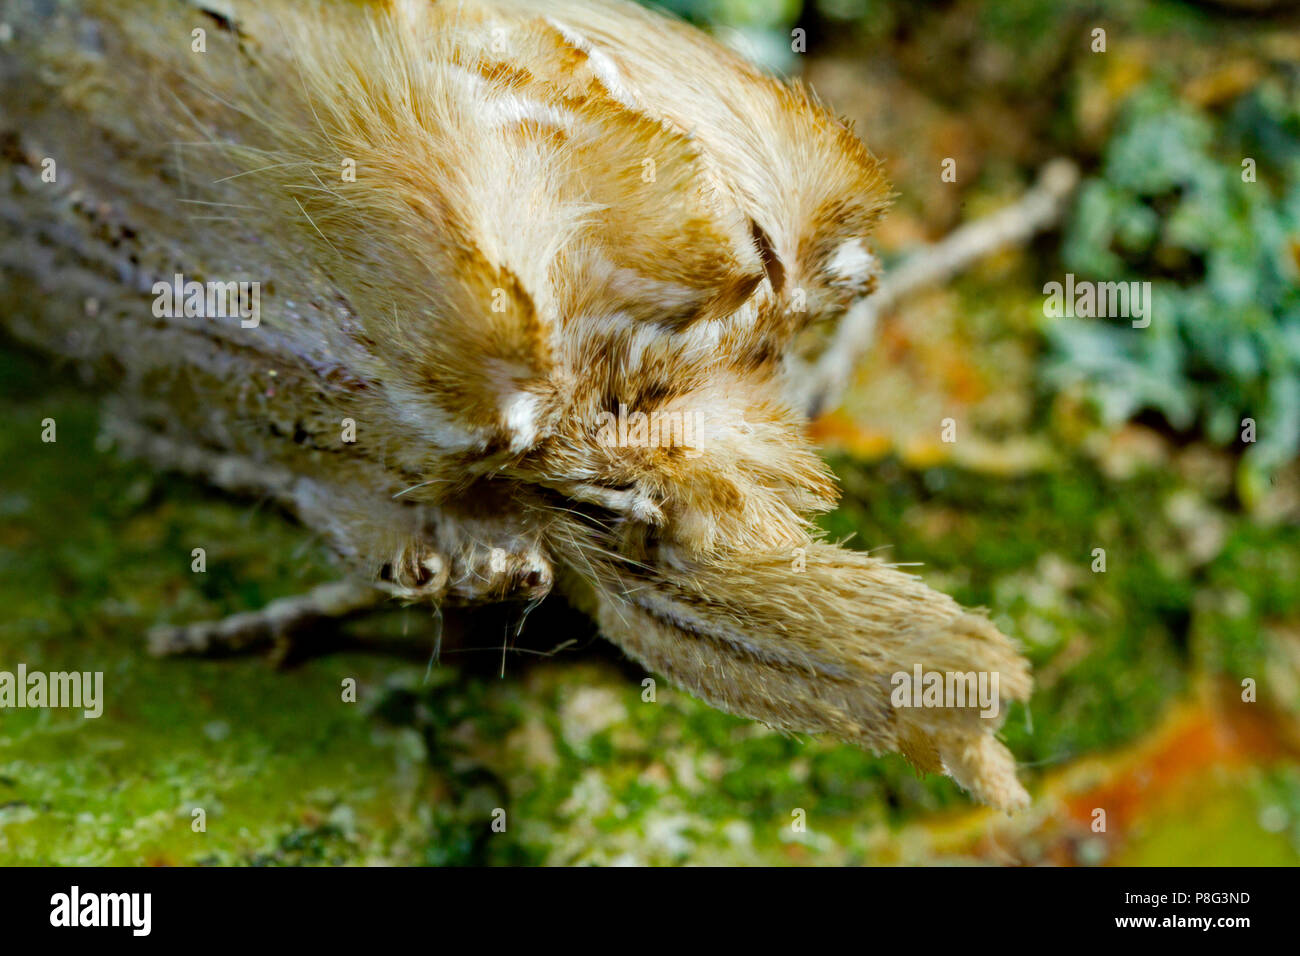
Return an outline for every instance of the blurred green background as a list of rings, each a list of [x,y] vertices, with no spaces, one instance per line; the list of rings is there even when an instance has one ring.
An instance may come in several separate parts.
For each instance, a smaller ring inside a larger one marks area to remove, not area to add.
[[[854,126],[885,164],[899,198],[875,241],[887,263],[1022,195],[1046,159],[1071,156],[1085,180],[1060,229],[990,258],[948,286],[917,294],[885,318],[843,406],[812,427],[845,488],[841,507],[824,522],[833,536],[920,565],[927,582],[989,612],[1034,661],[1037,692],[1004,729],[1036,803],[1014,819],[976,808],[950,783],[827,741],[791,739],[716,712],[659,681],[655,702],[643,701],[642,673],[556,600],[533,612],[508,655],[500,647],[523,613],[513,606],[435,619],[427,609],[397,610],[351,622],[278,668],[259,658],[155,661],[143,649],[147,627],[251,609],[336,575],[321,543],[268,507],[234,500],[119,458],[97,439],[97,405],[74,378],[16,350],[0,353],[0,665],[105,671],[107,710],[98,721],[55,710],[0,712],[0,862],[126,864],[831,863],[1292,864],[1300,861],[1300,31],[1298,4],[1028,0],[923,4],[867,0],[682,0],[668,5],[776,71],[801,77]],[[1157,297],[1154,323],[1044,317],[1042,285],[1072,271],[1081,280],[1152,280]],[[940,443],[938,421],[959,420],[963,440]],[[207,574],[190,573],[190,549],[207,548]],[[58,420],[58,444],[39,443],[43,418]],[[358,681],[357,703],[340,700],[345,678]],[[1241,419],[1255,419],[1257,441],[1241,441]],[[193,809],[206,810],[206,832],[191,829]],[[944,160],[955,160],[956,182],[940,179]],[[428,667],[440,632],[441,664]]]

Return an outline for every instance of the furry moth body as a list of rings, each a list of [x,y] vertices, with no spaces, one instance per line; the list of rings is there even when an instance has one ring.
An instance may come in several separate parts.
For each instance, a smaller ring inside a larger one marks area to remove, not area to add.
[[[883,562],[817,541],[809,516],[832,506],[837,490],[783,396],[785,362],[805,328],[835,316],[872,286],[876,269],[865,240],[887,204],[886,185],[865,146],[800,88],[768,79],[696,31],[629,4],[583,0],[189,3],[178,0],[5,0],[0,17],[13,29],[0,73],[0,247],[4,322],[16,338],[79,363],[111,387],[106,422],[128,446],[232,489],[272,495],[328,539],[359,575],[382,578],[407,601],[481,601],[564,589],[626,653],[712,704],[789,732],[827,733],[875,751],[900,751],[921,771],[947,772],[986,803],[1015,808],[1028,799],[980,706],[894,707],[894,675],[927,672],[993,674],[1002,702],[1028,698],[1028,666],[990,622]],[[180,279],[200,283],[258,282],[257,321],[158,304]],[[691,422],[690,444],[681,433],[606,426],[629,409],[634,421]]]

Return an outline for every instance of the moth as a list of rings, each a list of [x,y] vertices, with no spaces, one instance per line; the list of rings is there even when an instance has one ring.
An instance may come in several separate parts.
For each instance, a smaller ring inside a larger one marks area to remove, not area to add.
[[[1001,706],[1030,695],[1029,666],[994,624],[886,562],[821,540],[812,519],[835,504],[837,489],[791,402],[793,358],[877,281],[869,237],[891,198],[879,164],[853,132],[799,85],[771,78],[690,26],[615,0],[419,0],[226,3],[173,0],[6,0],[0,108],[1,313],[11,336],[83,368],[106,388],[105,427],[125,449],[234,491],[272,497],[332,544],[352,577],[298,605],[290,600],[250,617],[269,626],[308,607],[346,610],[377,596],[436,606],[564,594],[630,657],[713,705],[789,733],[827,734],[876,752],[900,752],[921,772],[947,773],[980,800],[1007,809],[1027,803],[1011,754],[995,737],[1006,707],[896,693],[903,682],[980,678]],[[185,630],[192,640],[245,630],[248,619]]]

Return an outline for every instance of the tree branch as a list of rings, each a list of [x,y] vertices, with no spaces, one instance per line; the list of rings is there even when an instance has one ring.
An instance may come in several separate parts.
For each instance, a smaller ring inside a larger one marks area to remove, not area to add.
[[[1070,160],[1057,158],[1044,166],[1034,186],[1017,202],[979,220],[962,225],[939,242],[915,252],[884,277],[875,292],[856,303],[844,316],[831,342],[808,372],[803,406],[812,418],[837,406],[850,382],[855,366],[872,344],[879,317],[907,296],[923,288],[944,283],[980,259],[1007,246],[1023,243],[1037,233],[1056,225],[1079,178],[1078,167]]]

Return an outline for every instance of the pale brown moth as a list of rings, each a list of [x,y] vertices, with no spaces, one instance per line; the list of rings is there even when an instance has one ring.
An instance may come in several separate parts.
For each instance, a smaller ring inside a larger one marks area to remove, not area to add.
[[[1029,667],[991,622],[880,560],[820,541],[809,517],[834,505],[836,488],[788,401],[790,358],[809,334],[873,288],[877,267],[866,240],[889,200],[879,165],[853,133],[801,87],[770,78],[694,29],[628,3],[586,0],[193,3],[180,0],[6,0],[0,116],[0,314],[13,337],[81,365],[110,387],[104,425],[125,448],[233,490],[272,496],[330,542],[364,584],[345,584],[321,599],[347,609],[383,591],[413,603],[478,602],[562,591],[632,658],[716,706],[792,733],[825,733],[875,751],[899,751],[923,772],[947,772],[982,801],[1008,809],[1028,801],[996,731],[1005,711],[982,717],[979,706],[896,707],[890,697],[895,674],[995,674],[1001,703],[1029,697]]]

